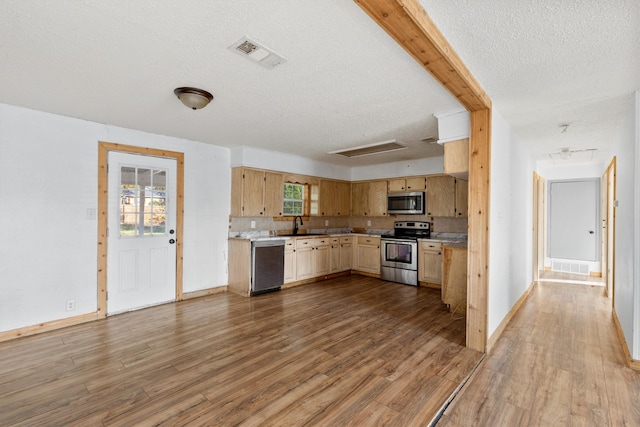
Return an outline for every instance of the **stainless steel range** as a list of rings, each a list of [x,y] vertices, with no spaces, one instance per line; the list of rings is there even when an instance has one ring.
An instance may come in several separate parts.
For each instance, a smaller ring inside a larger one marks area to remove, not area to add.
[[[414,286],[418,286],[418,238],[430,238],[430,223],[418,221],[396,221],[394,224],[394,235],[382,236],[381,241],[381,278],[385,280]]]

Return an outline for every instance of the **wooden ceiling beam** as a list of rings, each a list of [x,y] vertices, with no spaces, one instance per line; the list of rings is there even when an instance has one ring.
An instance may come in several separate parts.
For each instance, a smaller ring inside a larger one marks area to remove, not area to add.
[[[467,68],[417,0],[353,0],[457,99],[470,112],[482,110],[491,108],[491,101],[480,85]]]
[[[490,169],[491,137],[491,100],[484,91],[424,10],[417,0],[353,0],[437,80],[470,112],[469,169],[468,248],[467,319],[467,347],[480,351],[487,351],[488,338],[488,302],[489,246]]]

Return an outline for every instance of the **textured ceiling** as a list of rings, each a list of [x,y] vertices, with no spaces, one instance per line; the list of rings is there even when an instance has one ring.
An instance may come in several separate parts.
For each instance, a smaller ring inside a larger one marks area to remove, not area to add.
[[[640,3],[636,0],[540,0],[524,1],[502,0],[419,0],[423,6],[491,98],[494,106],[511,125],[537,158],[544,159],[564,148],[577,149],[598,148],[596,156],[574,155],[579,160],[608,161],[610,157],[610,136],[617,132],[622,118],[630,106],[632,91],[640,89]],[[566,132],[562,132],[561,124],[570,124]]]
[[[441,155],[441,147],[419,141],[438,134],[432,114],[457,109],[460,105],[351,0],[188,0],[177,2],[173,0],[1,0],[0,5],[0,102],[108,124],[230,147],[244,145],[291,153],[319,160],[352,166]],[[607,138],[619,122],[633,90],[640,88],[639,9],[636,1],[507,1],[419,0],[487,92],[497,108],[539,158],[562,147],[606,149]],[[244,35],[283,55],[287,62],[269,71],[226,49]],[[348,160],[326,152],[365,145],[395,138],[408,144],[410,149],[390,154]],[[204,110],[189,111],[173,95],[174,87],[197,86],[212,92],[216,98]],[[567,133],[560,134],[560,123],[571,123]]]

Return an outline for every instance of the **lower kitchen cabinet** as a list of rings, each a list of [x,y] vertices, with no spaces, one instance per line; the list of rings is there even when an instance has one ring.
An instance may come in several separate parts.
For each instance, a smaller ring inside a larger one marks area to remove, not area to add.
[[[356,270],[373,274],[380,274],[380,237],[371,237],[357,236],[356,255]]]
[[[330,237],[324,237],[320,238],[314,238],[314,262],[313,275],[314,277],[319,276],[330,274]]]
[[[466,314],[467,302],[467,265],[468,251],[466,247],[453,247],[445,246],[443,249],[443,269],[442,292],[442,301],[449,306],[450,311],[460,314]]]
[[[296,280],[296,261],[295,244],[295,240],[292,239],[285,241],[284,278],[284,283],[288,283],[292,282]]]
[[[431,285],[431,287],[440,288],[442,283],[442,267],[443,263],[442,252],[442,243],[438,242],[430,242],[420,241],[419,246],[419,256],[418,279],[420,282],[424,282],[427,286]]]
[[[341,236],[339,237],[334,237],[330,238],[330,245],[331,261],[330,272],[335,273],[344,271],[348,271],[352,269],[353,249],[353,236]]]
[[[353,236],[340,236],[340,266],[339,271],[350,271],[353,267]]]
[[[313,238],[295,238],[296,280],[302,280],[314,277],[314,261]]]

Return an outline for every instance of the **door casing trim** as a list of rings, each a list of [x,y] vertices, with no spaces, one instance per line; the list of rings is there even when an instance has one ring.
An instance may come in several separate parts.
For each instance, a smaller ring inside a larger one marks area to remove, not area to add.
[[[107,246],[108,242],[107,227],[108,201],[108,151],[113,151],[150,156],[176,159],[177,167],[176,173],[177,178],[176,223],[176,284],[175,301],[183,300],[183,246],[184,206],[184,153],[173,151],[126,145],[115,143],[99,141],[98,146],[98,235],[97,292],[97,318],[105,318],[107,314]]]

